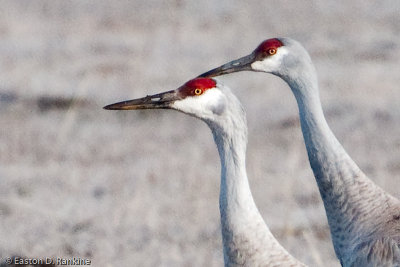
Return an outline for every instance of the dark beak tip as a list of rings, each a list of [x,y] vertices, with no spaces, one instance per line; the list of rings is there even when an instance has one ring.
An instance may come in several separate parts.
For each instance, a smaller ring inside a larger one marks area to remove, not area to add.
[[[103,109],[108,110],[114,110],[113,105],[112,103],[111,105],[107,105],[103,107]]]
[[[120,103],[115,103],[113,104],[107,105],[103,107],[103,109],[108,110],[122,110],[127,109],[125,105],[124,107],[124,104]]]

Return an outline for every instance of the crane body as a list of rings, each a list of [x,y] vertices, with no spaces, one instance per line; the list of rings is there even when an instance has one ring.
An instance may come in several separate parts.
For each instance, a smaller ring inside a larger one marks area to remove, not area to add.
[[[314,174],[324,205],[330,229],[335,252],[342,265],[347,267],[354,266],[376,267],[380,266],[395,267],[400,267],[400,201],[389,194],[370,180],[359,168],[344,149],[329,127],[324,116],[320,100],[316,71],[308,53],[298,42],[289,38],[275,38],[264,41],[249,55],[228,63],[204,73],[199,77],[212,77],[240,71],[251,71],[271,73],[280,77],[289,85],[296,99],[298,105],[301,127],[310,164]]]
[[[251,193],[246,171],[245,160],[247,141],[247,128],[245,112],[239,101],[226,86],[212,79],[200,78],[190,81],[175,90],[138,99],[116,103],[105,107],[105,109],[143,109],[168,108],[177,110],[203,120],[211,130],[219,153],[221,164],[221,175],[219,203],[225,266],[264,266],[269,267],[286,266],[290,267],[305,266],[288,253],[273,236],[263,219],[257,208]]]

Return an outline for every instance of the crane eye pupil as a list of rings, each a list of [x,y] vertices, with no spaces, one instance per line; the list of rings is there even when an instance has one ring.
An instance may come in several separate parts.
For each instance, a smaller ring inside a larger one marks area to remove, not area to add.
[[[195,95],[199,95],[202,94],[202,90],[197,88],[194,90]]]
[[[276,51],[278,51],[274,48],[270,48],[268,51],[269,56],[270,55],[272,55],[276,54]]]

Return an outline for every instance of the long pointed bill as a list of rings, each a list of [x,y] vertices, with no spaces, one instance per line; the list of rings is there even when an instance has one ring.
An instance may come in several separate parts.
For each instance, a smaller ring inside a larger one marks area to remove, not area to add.
[[[176,90],[166,92],[153,95],[149,95],[145,97],[137,99],[129,100],[120,102],[105,106],[104,109],[111,110],[126,110],[149,109],[166,109],[171,108],[171,104],[175,101],[181,99],[179,95]]]
[[[251,65],[254,62],[255,58],[255,53],[251,53],[250,55],[232,61],[228,63],[216,68],[202,74],[197,77],[213,77],[231,73],[235,72],[248,70],[248,71],[252,70]]]

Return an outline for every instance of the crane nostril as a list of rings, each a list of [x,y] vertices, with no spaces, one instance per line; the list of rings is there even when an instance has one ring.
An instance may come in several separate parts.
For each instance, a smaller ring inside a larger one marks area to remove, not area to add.
[[[161,97],[155,97],[150,99],[152,100],[150,101],[160,101],[161,99]]]

